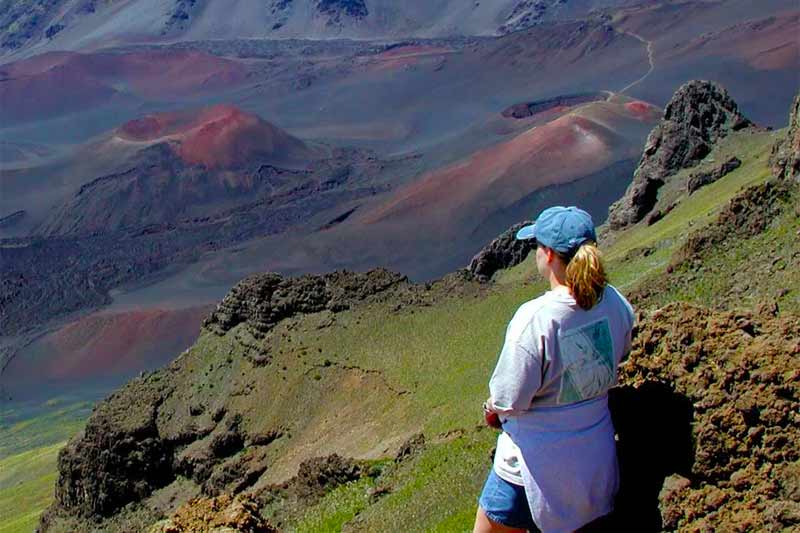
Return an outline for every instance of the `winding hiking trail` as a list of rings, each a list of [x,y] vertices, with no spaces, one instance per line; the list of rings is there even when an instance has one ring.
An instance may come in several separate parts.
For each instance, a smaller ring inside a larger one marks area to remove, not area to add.
[[[618,91],[618,93],[622,94],[644,81],[653,71],[655,67],[654,58],[653,41],[645,39],[641,35],[628,31],[620,31],[620,33],[632,36],[641,42],[646,45],[647,55],[648,53],[649,69],[645,74],[625,87]]]

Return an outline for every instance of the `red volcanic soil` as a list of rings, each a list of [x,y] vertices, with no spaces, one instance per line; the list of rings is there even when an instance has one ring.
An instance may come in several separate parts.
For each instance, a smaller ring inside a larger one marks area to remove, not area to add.
[[[108,84],[94,77],[81,65],[70,64],[77,54],[67,53],[47,54],[27,61],[4,66],[0,72],[0,121],[13,121],[46,118],[68,112],[82,110],[108,101],[117,91]]]
[[[174,127],[180,120],[180,115],[176,113],[158,113],[160,114],[148,115],[139,119],[132,120],[126,123],[117,130],[117,135],[122,139],[141,142],[152,141],[169,134]]]
[[[514,203],[534,190],[561,183],[566,183],[604,167],[614,161],[615,132],[600,123],[576,114],[567,114],[541,126],[532,128],[510,140],[480,151],[466,159],[423,176],[414,183],[399,190],[388,203],[362,215],[361,222],[371,224],[394,219],[411,217],[449,224],[462,217],[469,217],[474,206],[492,203],[496,209]],[[490,189],[494,191],[489,199],[486,191]],[[594,105],[609,106],[613,104],[600,103]]]
[[[449,48],[420,45],[410,45],[392,48],[369,58],[371,70],[391,70],[419,64],[423,62],[437,59],[441,56],[453,52]]]
[[[172,147],[185,163],[213,168],[228,168],[238,166],[255,158],[288,162],[307,162],[313,155],[311,150],[301,141],[255,115],[246,113],[231,105],[218,105],[198,111],[189,111],[154,114],[126,123],[117,130],[117,137],[126,140],[140,142],[154,142],[167,139],[172,142]]]
[[[199,125],[188,132],[180,144],[179,153],[183,160],[192,164],[200,164],[210,167],[228,167],[233,166],[257,155],[272,157],[303,159],[300,152],[304,152],[305,148],[302,142],[256,116],[244,113],[232,106],[217,106],[202,113],[198,121]]]
[[[717,32],[705,34],[689,42],[677,52],[676,56],[689,55],[695,57],[702,54],[738,57],[756,69],[765,70],[800,69],[800,11],[737,24]]]
[[[196,51],[151,51],[111,57],[115,63],[117,76],[127,80],[135,93],[146,98],[155,100],[184,95],[188,93],[208,92],[234,86],[243,81],[246,75],[246,70],[240,63]],[[109,57],[101,57],[99,62],[105,66]]]
[[[246,71],[239,63],[200,52],[163,50],[120,54],[100,53],[85,54],[70,52],[48,53],[0,67],[0,101],[4,102],[0,110],[0,119],[15,121],[41,119],[64,113],[78,111],[107,102],[112,96],[130,93],[145,100],[158,101],[219,90],[239,84],[245,79]]]
[[[635,100],[624,104],[625,109],[633,116],[641,120],[649,122],[654,122],[661,118],[662,112],[660,108],[651,104],[639,100]]]
[[[440,47],[421,45],[409,45],[407,46],[399,46],[380,53],[377,57],[386,59],[400,57],[438,54],[451,52],[451,49]]]
[[[211,305],[177,310],[154,309],[111,314],[100,312],[82,318],[45,337],[29,349],[31,353],[24,352],[14,359],[3,374],[4,380],[10,383],[15,380],[45,382],[75,382],[129,377],[146,368],[151,368],[165,364],[191,345],[198,336],[202,320],[211,309]]]

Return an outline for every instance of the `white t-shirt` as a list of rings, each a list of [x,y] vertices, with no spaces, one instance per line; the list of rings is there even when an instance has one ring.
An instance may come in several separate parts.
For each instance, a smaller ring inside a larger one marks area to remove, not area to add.
[[[511,483],[525,486],[534,520],[543,531],[571,531],[611,511],[618,483],[618,474],[613,427],[607,405],[607,390],[616,384],[618,363],[629,353],[634,316],[632,307],[614,287],[608,286],[599,302],[589,311],[581,309],[566,289],[552,290],[520,307],[508,325],[505,342],[490,383],[490,395],[494,407],[500,414],[504,430],[498,438],[494,467],[498,476]]]

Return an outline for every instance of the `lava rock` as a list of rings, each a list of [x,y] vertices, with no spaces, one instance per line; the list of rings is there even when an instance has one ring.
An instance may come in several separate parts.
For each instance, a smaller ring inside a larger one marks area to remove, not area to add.
[[[795,97],[791,109],[790,116],[789,129],[785,138],[776,143],[772,150],[770,162],[774,176],[779,178],[800,180],[800,92]]]
[[[340,485],[360,478],[362,471],[361,467],[351,459],[342,457],[337,454],[333,454],[328,456],[310,459],[301,463],[297,476],[294,480],[296,491],[299,497],[304,500],[316,500],[330,490]]]
[[[641,316],[628,362],[620,367],[620,383],[641,387],[649,383],[659,383],[686,399],[691,407],[690,467],[664,480],[659,499],[663,529],[684,531],[703,530],[730,531],[742,524],[742,530],[778,531],[798,525],[797,517],[791,511],[796,496],[800,435],[796,414],[800,408],[800,366],[796,352],[800,331],[798,316],[787,312],[777,316],[760,316],[742,311],[722,312],[684,303],[673,303]],[[742,326],[757,332],[756,336],[743,334]],[[659,465],[665,460],[657,453]]]
[[[172,469],[173,451],[172,445],[160,436],[156,421],[158,409],[169,391],[159,381],[151,382],[140,379],[139,386],[123,388],[106,401],[100,403],[87,423],[84,432],[71,440],[60,453],[58,461],[59,475],[55,489],[55,500],[58,507],[84,517],[109,516],[131,501],[139,501],[156,489],[166,485],[175,479]]]
[[[232,497],[228,494],[213,498],[195,498],[180,507],[170,519],[158,523],[149,529],[149,533],[177,533],[202,531],[217,533],[229,533],[233,532],[252,533],[270,533],[279,531],[260,515],[258,502],[251,497],[244,495]]]
[[[741,166],[741,160],[734,156],[729,159],[725,162],[709,172],[700,172],[691,175],[687,183],[687,191],[690,195],[699,189],[720,179],[729,173]]]
[[[614,230],[641,221],[655,206],[658,191],[668,178],[682,169],[694,166],[708,154],[716,142],[731,133],[753,124],[740,113],[737,105],[724,88],[713,82],[696,80],[683,85],[674,95],[666,107],[663,119],[653,130],[648,137],[642,157],[636,170],[633,179],[624,196],[609,208],[609,226]]]
[[[488,282],[498,270],[509,268],[521,263],[535,247],[535,240],[516,240],[516,233],[523,227],[533,223],[529,221],[524,221],[513,226],[496,238],[473,257],[467,269],[473,278],[481,282]]]
[[[279,321],[297,314],[312,313],[328,310],[338,312],[349,308],[353,303],[365,300],[377,294],[387,291],[407,281],[407,277],[382,269],[375,269],[365,273],[338,271],[322,275],[306,275],[294,278],[287,278],[275,273],[258,274],[248,277],[236,285],[204,322],[204,327],[221,335],[241,323],[246,323],[255,334],[265,334]]]

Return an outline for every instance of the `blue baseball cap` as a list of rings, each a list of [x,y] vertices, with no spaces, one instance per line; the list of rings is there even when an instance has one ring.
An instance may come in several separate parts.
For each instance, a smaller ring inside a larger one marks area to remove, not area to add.
[[[586,241],[597,241],[595,229],[590,214],[574,206],[567,207],[556,206],[544,210],[537,218],[534,224],[521,228],[516,235],[516,239],[523,240],[535,239],[539,243],[560,253],[570,254]]]

